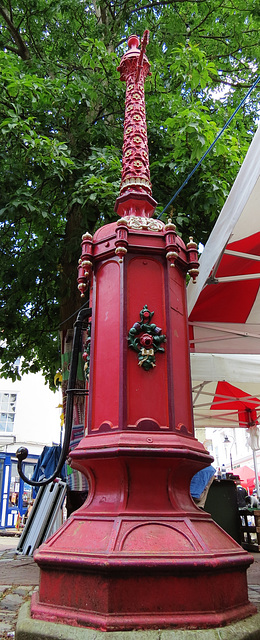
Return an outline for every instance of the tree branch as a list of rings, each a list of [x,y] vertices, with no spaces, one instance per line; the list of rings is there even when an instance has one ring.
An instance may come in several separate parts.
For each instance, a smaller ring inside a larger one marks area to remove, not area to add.
[[[222,0],[218,6],[214,5],[214,6],[200,22],[200,23],[196,25],[191,29],[190,34],[191,35],[195,30],[200,28],[201,26],[208,18],[212,13],[217,12],[217,11],[222,5],[224,0]]]
[[[4,48],[18,55],[19,55],[19,50],[16,48],[10,45],[4,44]]]
[[[140,7],[141,10],[145,9],[149,9],[155,7],[159,8],[164,5],[173,5],[177,2],[182,4],[183,0],[156,0]],[[201,4],[205,3],[205,0],[195,0],[196,5],[197,4]],[[131,14],[135,12],[136,12],[136,4],[135,7],[130,13]]]
[[[224,86],[229,86],[237,89],[240,88],[244,89],[251,88],[252,84],[253,83],[247,84],[249,83],[243,83],[238,81],[236,82],[229,81],[224,79],[221,77],[217,77],[212,75],[211,77],[216,83],[226,85]]]
[[[12,21],[11,15],[4,7],[0,5],[0,14],[4,19],[7,25],[7,27],[14,41],[17,46],[17,50],[13,49],[13,51],[19,55],[21,59],[27,61],[30,59],[30,55],[29,50],[27,46],[21,37],[19,30],[15,26]],[[11,47],[6,46],[7,49]]]

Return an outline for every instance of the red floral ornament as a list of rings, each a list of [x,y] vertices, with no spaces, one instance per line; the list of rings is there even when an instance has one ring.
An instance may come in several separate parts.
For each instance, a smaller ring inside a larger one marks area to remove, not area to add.
[[[135,350],[138,354],[138,365],[143,367],[147,371],[155,367],[156,366],[155,357],[155,352],[160,352],[164,353],[165,349],[161,346],[166,340],[166,336],[162,334],[162,329],[155,324],[151,323],[154,313],[149,310],[146,304],[140,312],[140,322],[135,322],[129,332],[128,337],[129,347]]]
[[[147,348],[151,347],[151,346],[153,342],[153,337],[150,335],[146,333],[140,337],[140,342],[142,346]]]

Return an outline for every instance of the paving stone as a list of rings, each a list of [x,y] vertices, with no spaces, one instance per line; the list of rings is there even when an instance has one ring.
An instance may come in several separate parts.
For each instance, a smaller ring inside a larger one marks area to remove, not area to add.
[[[0,599],[2,595],[6,590],[11,588],[11,585],[0,585]]]
[[[10,622],[9,624],[7,621],[0,621],[0,635],[1,639],[3,636],[3,632],[10,631],[12,631],[12,626],[14,625]]]
[[[7,595],[0,601],[0,609],[6,609],[10,611],[17,611],[23,602],[23,598],[20,596],[16,594],[11,593]]]
[[[16,618],[16,614],[13,613],[15,612],[2,612],[1,610],[0,615],[0,625],[6,624],[10,626],[15,618]]]
[[[0,563],[3,563],[12,562],[13,558],[1,557],[0,559]]]
[[[17,612],[15,611],[0,611],[0,622],[4,622],[9,624],[10,626],[16,618],[17,616]]]
[[[258,592],[260,595],[260,585],[252,584],[254,585],[248,585],[248,589],[251,590]]]
[[[28,595],[31,591],[31,587],[29,586],[18,586],[14,588],[12,592],[14,594],[16,594],[23,597]]]
[[[16,551],[12,549],[7,549],[3,551],[2,550],[1,555],[0,553],[1,558],[12,558],[16,557]]]

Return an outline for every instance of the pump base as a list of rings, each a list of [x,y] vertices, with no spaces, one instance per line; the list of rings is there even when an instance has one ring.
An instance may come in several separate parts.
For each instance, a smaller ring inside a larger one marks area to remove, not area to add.
[[[260,621],[260,614],[254,615],[245,620],[234,623],[220,629],[189,630],[185,629],[149,630],[142,630],[107,632],[99,631],[95,629],[70,626],[66,624],[59,624],[31,618],[30,613],[30,606],[27,601],[20,609],[16,629],[16,640],[45,640],[50,637],[53,640],[221,640],[251,640],[259,637]]]
[[[41,569],[39,594],[32,599],[32,617],[79,626],[94,627],[105,631],[180,627],[191,628],[217,627],[253,614],[256,610],[248,601],[246,571],[253,559],[202,510],[195,505],[189,494],[190,481],[195,472],[211,462],[210,456],[194,438],[176,435],[150,434],[146,431],[138,445],[136,433],[104,435],[96,438],[85,438],[72,453],[74,464],[89,476],[91,488],[87,501],[78,511],[73,513],[61,529],[35,552],[35,559]]]
[[[254,614],[257,609],[248,601],[245,571],[248,560],[240,556],[224,558],[216,555],[215,557],[201,559],[201,566],[196,556],[170,563],[166,566],[148,567],[133,566],[129,568],[125,562],[121,562],[121,567],[108,568],[109,562],[102,561],[103,566],[90,567],[87,559],[82,557],[73,566],[62,558],[63,568],[56,564],[52,569],[42,564],[40,593],[41,601],[38,594],[34,594],[31,607],[32,617],[45,620],[65,623],[70,625],[92,627],[107,631],[146,629],[184,628],[188,629],[214,627],[222,626]]]

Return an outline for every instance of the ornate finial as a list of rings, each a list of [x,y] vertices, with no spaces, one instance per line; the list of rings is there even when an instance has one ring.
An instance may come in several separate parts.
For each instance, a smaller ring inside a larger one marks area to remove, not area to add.
[[[190,236],[189,239],[189,243],[187,243],[187,248],[189,249],[193,248],[191,249],[197,249],[197,243],[193,241],[193,236]]]
[[[81,257],[78,262],[78,288],[82,297],[84,297],[87,286],[91,278],[92,268],[92,253],[93,247],[92,236],[89,232],[83,233],[81,247],[82,245],[82,252]]]
[[[134,195],[143,200],[147,199],[147,204],[143,206],[144,211],[144,215],[151,215],[155,207],[156,203],[151,197],[151,188],[149,164],[149,158],[145,109],[144,90],[144,83],[148,73],[150,76],[150,66],[145,51],[148,41],[149,31],[145,30],[142,40],[141,51],[139,48],[139,38],[135,35],[131,35],[128,41],[129,49],[123,56],[118,69],[120,72],[120,80],[126,82],[126,92],[125,111],[123,157],[122,164],[122,177],[120,191],[120,196],[117,200],[116,205],[116,211],[120,208],[119,215],[124,214],[119,206],[123,200],[126,201],[128,194]]]
[[[138,36],[133,34],[128,39],[128,45],[129,49],[137,49],[139,46],[140,42]]]

